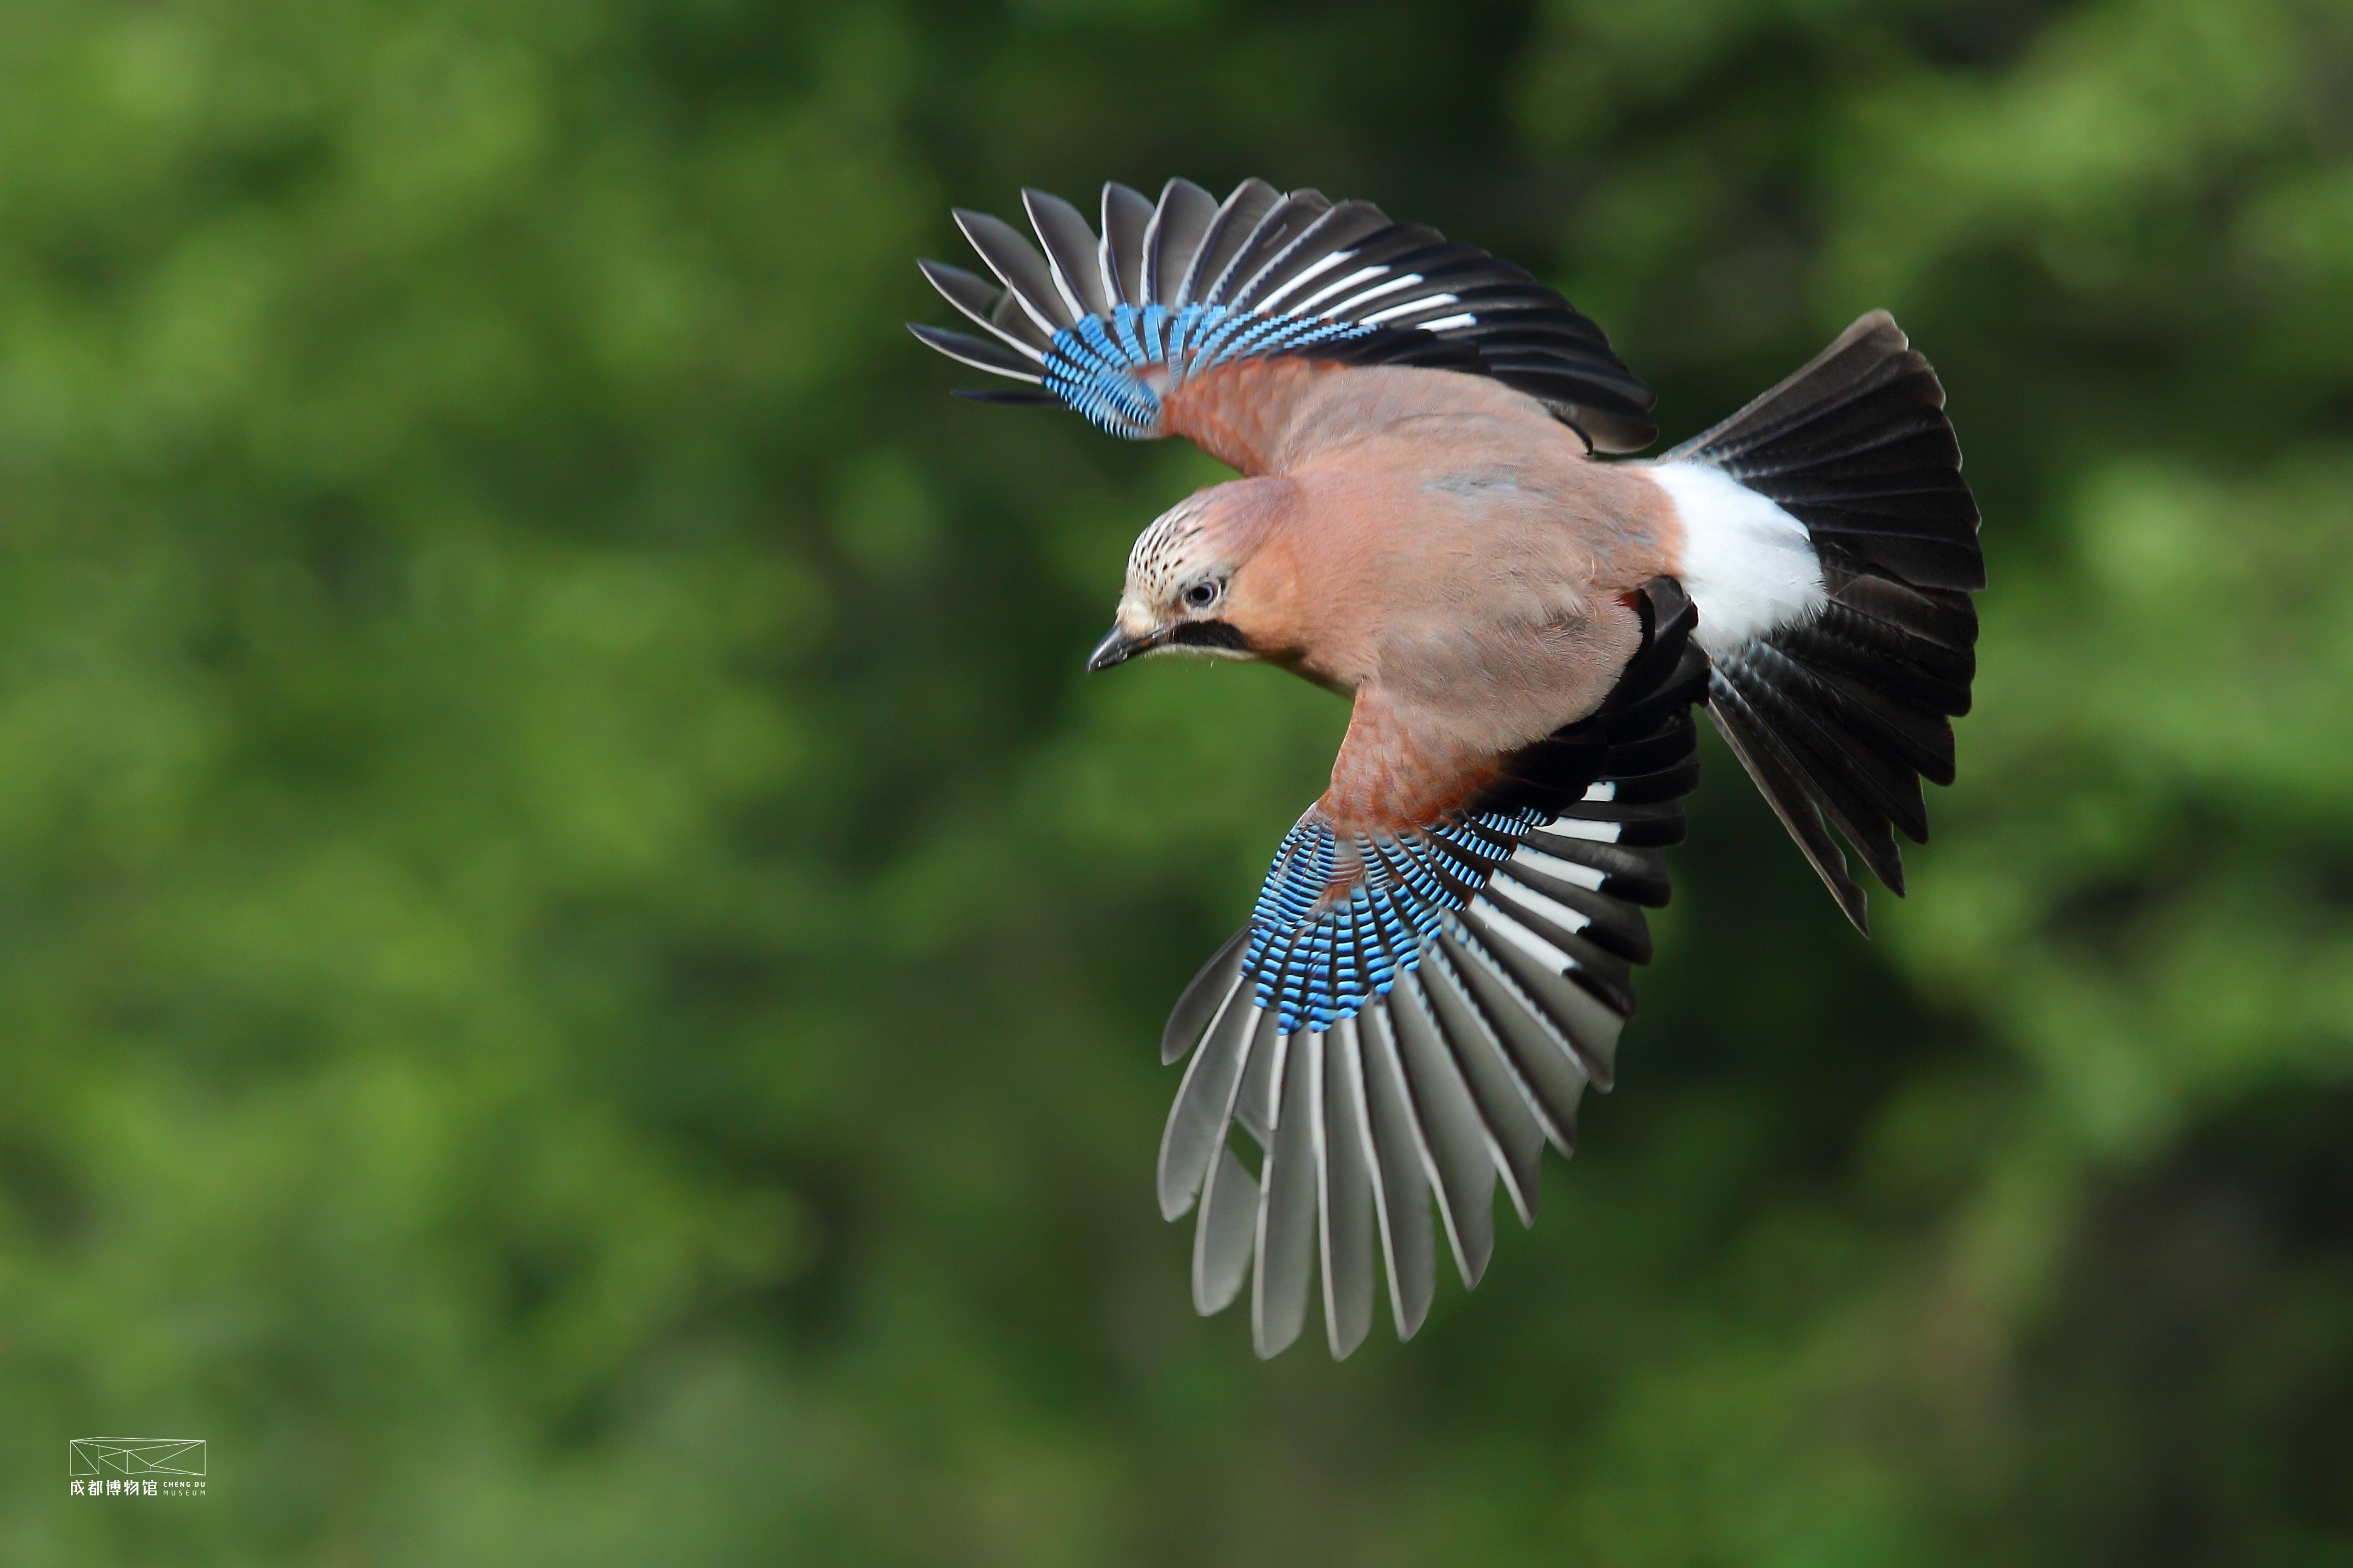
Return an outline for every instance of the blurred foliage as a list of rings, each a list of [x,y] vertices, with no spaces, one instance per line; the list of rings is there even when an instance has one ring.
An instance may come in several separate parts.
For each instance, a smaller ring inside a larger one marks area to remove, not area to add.
[[[2353,1564],[2353,11],[2329,0],[1467,0],[1449,6],[1108,0],[787,8],[744,0],[14,0],[0,38],[0,1549],[7,1563],[1935,1564]],[[1183,173],[1360,195],[1530,263],[1609,328],[1680,439],[1780,376],[1863,308],[1891,305],[1944,374],[1988,522],[1983,681],[1912,893],[1857,941],[1718,749],[1616,1094],[1473,1300],[1450,1287],[1417,1342],[1256,1363],[1243,1322],[1189,1314],[1183,1232],[1155,1218],[1150,1162],[1174,1076],[1154,1060],[1161,1009],[1245,905],[1279,831],[1321,785],[1339,705],[1273,671],[1153,667],[1082,678],[1134,531],[1216,468],[1189,451],[1112,443],[1068,417],[966,405],[897,322],[940,317],[911,260],[957,253],[945,208]],[[64,1440],[125,1430],[208,1438],[212,1495],[170,1507],[68,1500]]]

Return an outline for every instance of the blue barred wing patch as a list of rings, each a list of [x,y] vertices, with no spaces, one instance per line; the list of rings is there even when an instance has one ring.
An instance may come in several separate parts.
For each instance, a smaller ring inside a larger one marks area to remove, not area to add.
[[[1399,973],[1415,970],[1451,914],[1464,908],[1528,832],[1553,820],[1551,813],[1517,809],[1479,812],[1402,836],[1339,835],[1312,812],[1286,834],[1254,908],[1242,969],[1261,1007],[1276,1011],[1281,1032],[1326,1031],[1392,988]]]
[[[1221,204],[1200,187],[1171,180],[1156,205],[1116,183],[1104,188],[1101,233],[1071,204],[1035,190],[1022,194],[1036,240],[998,218],[959,209],[955,219],[995,279],[928,260],[923,274],[981,335],[911,323],[916,337],[951,359],[1021,385],[969,395],[995,401],[1068,405],[1114,434],[1141,438],[1161,434],[1163,399],[1190,375],[1244,358],[1307,354],[1363,365],[1412,366],[1489,376],[1537,399],[1599,450],[1635,451],[1655,437],[1650,390],[1614,355],[1602,331],[1524,270],[1421,225],[1394,222],[1368,202],[1334,202],[1312,189],[1281,193],[1259,180],[1245,181]]]
[[[1043,361],[1043,386],[1100,427],[1117,436],[1143,440],[1159,436],[1164,400],[1200,373],[1245,359],[1289,353],[1373,337],[1379,329],[1347,322],[1240,311],[1222,305],[1120,305],[1104,315],[1089,315],[1053,335]]]

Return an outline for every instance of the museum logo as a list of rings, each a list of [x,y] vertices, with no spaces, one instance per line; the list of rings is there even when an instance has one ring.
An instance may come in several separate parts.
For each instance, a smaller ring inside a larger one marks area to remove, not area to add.
[[[185,1498],[205,1496],[206,1484],[206,1442],[200,1439],[100,1436],[73,1439],[69,1443],[69,1496],[94,1498]]]

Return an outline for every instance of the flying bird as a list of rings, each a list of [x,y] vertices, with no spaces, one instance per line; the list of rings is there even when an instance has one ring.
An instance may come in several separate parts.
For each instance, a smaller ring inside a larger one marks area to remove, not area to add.
[[[1921,779],[1953,781],[1952,719],[1968,710],[1982,564],[1975,508],[1936,374],[1884,310],[1860,318],[1813,361],[1716,426],[1652,460],[1599,461],[1652,443],[1654,399],[1595,324],[1522,268],[1367,205],[1247,180],[1224,199],[1174,179],[1156,200],[1108,184],[1098,226],[1052,195],[1023,193],[1034,237],[976,211],[954,217],[993,278],[925,260],[923,272],[978,334],[912,325],[926,345],[1015,384],[964,395],[1071,408],[1119,437],[1187,438],[1242,476],[1190,495],[1145,528],[1131,552],[1114,622],[1087,668],[1174,653],[1277,663],[1353,700],[1328,788],[1285,835],[1248,921],[1176,1001],[1163,1038],[1164,1061],[1187,1060],[1160,1151],[1157,1195],[1169,1220],[1196,1210],[1191,1289],[1204,1314],[1249,1293],[1254,1348],[1271,1357],[1298,1338],[1317,1281],[1332,1354],[1362,1343],[1384,1282],[1398,1335],[1410,1338],[1431,1305],[1440,1231],[1467,1287],[1492,1256],[1495,1186],[1533,1224],[1544,1145],[1572,1152],[1582,1091],[1609,1089],[1635,967],[1652,954],[1643,911],[1669,900],[1663,849],[1683,838],[1682,799],[1694,784],[1700,703],[1852,923],[1867,931],[1865,899],[1832,830],[1893,892],[1905,886],[1895,831],[1926,839]]]

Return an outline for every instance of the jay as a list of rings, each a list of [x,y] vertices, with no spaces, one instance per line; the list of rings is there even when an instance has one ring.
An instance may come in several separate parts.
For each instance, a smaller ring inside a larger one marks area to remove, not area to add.
[[[1133,546],[1114,622],[1087,668],[1170,653],[1273,662],[1349,698],[1354,709],[1327,789],[1284,837],[1249,921],[1202,968],[1168,1018],[1163,1059],[1187,1060],[1159,1153],[1159,1201],[1170,1220],[1196,1210],[1191,1289],[1204,1314],[1249,1294],[1254,1347],[1270,1357],[1297,1339],[1317,1283],[1331,1353],[1345,1357],[1366,1335],[1382,1284],[1400,1339],[1416,1331],[1432,1302],[1439,1232],[1467,1287],[1490,1262],[1494,1188],[1532,1224],[1544,1145],[1571,1152],[1582,1091],[1609,1088],[1635,966],[1651,956],[1643,910],[1668,900],[1663,849],[1683,838],[1682,798],[1696,782],[1695,705],[1707,714],[1851,921],[1867,931],[1864,895],[1832,830],[1893,892],[1904,891],[1895,831],[1926,839],[1921,780],[1953,781],[1952,719],[1968,709],[1982,568],[1977,514],[1936,374],[1885,311],[1863,315],[1809,364],[1716,426],[1652,460],[1603,462],[1653,440],[1652,397],[1593,323],[1523,269],[1370,205],[1247,180],[1224,200],[1177,179],[1157,199],[1106,184],[1098,227],[1056,196],[1023,193],[1034,239],[987,214],[954,215],[994,279],[926,260],[924,275],[981,335],[913,325],[921,342],[1015,384],[964,395],[1070,407],[1116,436],[1187,438],[1240,472],[1153,521]]]

